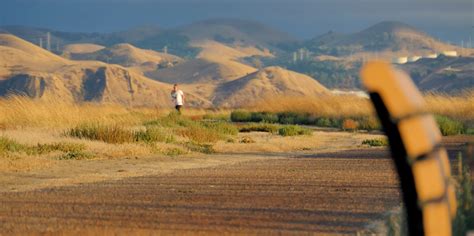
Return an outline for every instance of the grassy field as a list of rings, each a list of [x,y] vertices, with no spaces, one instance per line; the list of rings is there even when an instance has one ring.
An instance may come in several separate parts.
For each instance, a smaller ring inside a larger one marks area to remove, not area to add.
[[[310,149],[312,143],[319,143],[314,139],[313,131],[301,125],[307,125],[334,128],[338,130],[354,132],[358,130],[381,130],[368,99],[353,97],[333,96],[324,98],[310,100],[302,98],[277,98],[250,105],[244,110],[212,110],[186,109],[182,116],[170,110],[147,108],[133,108],[111,105],[83,104],[72,104],[55,100],[33,100],[22,97],[12,97],[0,100],[0,155],[4,157],[0,166],[18,166],[24,160],[25,169],[40,158],[65,160],[70,159],[109,158],[152,155],[156,154],[172,156],[197,152],[204,153],[246,151],[285,151]],[[474,97],[472,92],[457,97],[429,94],[426,98],[429,109],[436,114],[442,133],[448,135],[471,133],[474,122]],[[387,146],[386,142],[378,138],[369,137],[360,145],[377,146]],[[254,131],[268,133],[260,136],[245,135]],[[282,149],[282,143],[294,143],[288,147]],[[296,139],[289,139],[293,136],[302,136]]]

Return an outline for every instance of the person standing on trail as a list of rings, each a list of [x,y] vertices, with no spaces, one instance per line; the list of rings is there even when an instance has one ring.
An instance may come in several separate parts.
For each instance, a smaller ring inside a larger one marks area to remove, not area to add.
[[[174,84],[173,89],[171,92],[171,95],[173,100],[175,104],[175,109],[180,113],[181,113],[181,109],[184,104],[185,97],[183,91],[178,88],[178,84]]]

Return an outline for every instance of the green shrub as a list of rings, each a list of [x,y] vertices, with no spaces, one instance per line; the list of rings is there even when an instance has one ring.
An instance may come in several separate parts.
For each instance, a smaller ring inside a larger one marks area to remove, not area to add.
[[[252,112],[251,115],[251,121],[254,122],[258,122],[273,123],[277,123],[279,122],[279,118],[278,115],[272,113],[266,112]]]
[[[465,132],[465,128],[463,123],[459,121],[457,121],[445,116],[438,116],[440,115],[436,116],[435,115],[436,121],[441,132],[444,136],[462,134]]]
[[[308,135],[312,133],[312,132],[310,129],[304,128],[300,126],[294,125],[288,125],[281,127],[278,131],[279,135],[284,136],[289,136],[304,135]]]
[[[134,132],[135,140],[135,141],[140,142],[144,142],[148,143],[155,142],[162,142],[171,143],[175,141],[175,139],[173,135],[168,133],[168,134],[164,132],[161,128],[153,127],[148,127],[144,130]]]
[[[209,154],[215,153],[215,151],[212,144],[207,144],[192,142],[186,142],[185,145],[190,151],[198,152],[202,153]]]
[[[97,140],[109,143],[122,143],[131,142],[135,141],[135,135],[133,131],[124,129],[116,125],[110,126],[98,124],[83,124],[78,126],[67,131],[66,135],[77,138],[84,139]]]
[[[330,121],[331,123],[331,127],[338,128],[342,129],[343,119],[335,118],[331,118]]]
[[[225,121],[230,121],[230,116],[227,114],[205,114],[202,118],[206,120]]]
[[[381,139],[367,139],[362,141],[363,146],[364,145],[375,146],[388,146],[389,144],[387,139],[385,138]]]
[[[298,113],[292,112],[280,112],[282,113],[278,113],[279,123],[282,124],[296,124],[296,123],[298,119]]]
[[[250,122],[252,118],[252,114],[249,112],[241,110],[237,110],[232,112],[230,117],[232,122]]]
[[[316,125],[320,127],[331,127],[332,125],[331,121],[329,120],[331,119],[325,118],[320,118],[316,120]]]
[[[251,123],[253,124],[248,124],[241,127],[239,129],[240,132],[262,132],[277,133],[280,126],[279,125],[271,124],[265,124],[267,123],[262,124],[256,123]]]
[[[39,144],[32,146],[24,145],[12,140],[5,137],[0,137],[0,154],[19,152],[24,153],[28,155],[41,155],[50,153],[58,151],[64,153],[59,159],[80,159],[89,158],[93,156],[92,154],[83,152],[86,148],[84,144],[66,143]]]
[[[8,138],[4,137],[0,137],[0,154],[3,154],[9,152],[22,152],[26,150],[27,150],[27,148],[26,146]]]
[[[84,144],[68,143],[55,143],[51,144],[37,144],[36,146],[30,147],[28,152],[31,154],[45,154],[56,151],[59,151],[67,153],[81,152],[81,151],[85,150],[86,146]]]
[[[227,122],[219,121],[217,122],[201,122],[202,125],[206,128],[216,132],[223,135],[237,135],[239,131],[239,129],[233,124]]]
[[[377,130],[381,130],[382,128],[377,118],[372,116],[368,116],[366,117],[361,117],[356,119],[356,120],[358,124],[358,129],[366,130],[368,131]]]

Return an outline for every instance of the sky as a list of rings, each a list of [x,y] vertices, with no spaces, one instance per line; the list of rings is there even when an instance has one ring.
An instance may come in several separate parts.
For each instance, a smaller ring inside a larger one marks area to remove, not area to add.
[[[414,26],[437,38],[459,44],[462,40],[466,43],[471,35],[474,43],[474,0],[0,0],[0,25],[24,25],[48,28],[64,31],[85,32],[110,32],[123,30],[133,27],[147,25],[155,25],[165,28],[169,28],[188,24],[192,22],[213,18],[236,18],[258,21],[302,39],[308,39],[332,30],[338,32],[347,33],[359,31],[381,21],[400,21]]]

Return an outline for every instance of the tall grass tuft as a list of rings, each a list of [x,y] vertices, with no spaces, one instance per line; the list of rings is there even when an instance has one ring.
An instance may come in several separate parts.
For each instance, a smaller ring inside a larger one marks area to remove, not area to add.
[[[310,129],[304,128],[300,126],[294,125],[285,125],[278,130],[279,135],[284,136],[290,136],[305,135],[309,135],[313,132]]]
[[[439,115],[435,116],[436,121],[441,132],[444,136],[461,134],[465,133],[465,128],[463,123],[459,121],[457,121],[445,116],[444,116]]]
[[[119,144],[122,143],[133,142],[136,140],[134,131],[128,130],[116,125],[105,125],[96,123],[94,124],[88,123],[90,124],[82,124],[70,129],[66,133],[66,135],[69,136],[81,139],[86,139],[103,141],[103,142]]]

